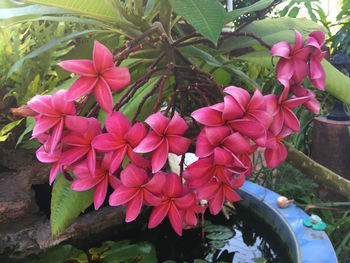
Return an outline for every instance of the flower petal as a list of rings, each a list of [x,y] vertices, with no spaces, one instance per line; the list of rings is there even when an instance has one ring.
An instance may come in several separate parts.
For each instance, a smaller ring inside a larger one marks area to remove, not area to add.
[[[232,134],[224,139],[223,144],[223,145],[233,153],[238,154],[245,153],[249,151],[250,149],[250,140],[240,134],[239,132],[236,132]]]
[[[145,137],[147,133],[147,129],[146,128],[142,123],[138,122],[139,123],[134,124],[128,131],[124,137],[127,142],[129,143],[132,148],[135,148]]]
[[[123,88],[129,84],[130,82],[130,78],[129,69],[125,67],[114,67],[104,71],[102,74],[103,78],[105,79],[111,89],[112,90],[116,92],[117,91]]]
[[[35,95],[29,102],[28,100],[27,106],[28,104],[29,108],[38,113],[51,117],[56,117],[60,115],[54,108],[52,104],[52,96],[48,95]]]
[[[71,72],[78,75],[85,77],[95,77],[98,75],[97,74],[94,68],[93,63],[91,60],[67,60],[65,61],[61,61],[58,65],[67,71]]]
[[[130,146],[129,146],[127,150],[127,154],[130,160],[139,167],[143,168],[151,166],[151,162],[148,160],[144,158],[140,155],[136,153],[132,150]]]
[[[292,48],[292,52],[293,54],[300,49],[304,47],[304,41],[302,36],[299,31],[298,31],[294,29],[295,35],[295,40]]]
[[[53,106],[59,113],[67,115],[74,115],[76,112],[74,102],[70,102],[65,100],[66,94],[67,94],[67,90],[64,90],[63,89],[56,91],[52,96],[52,104]]]
[[[205,130],[205,135],[209,142],[214,146],[215,146],[221,143],[230,133],[230,128],[226,126],[219,126],[217,127],[206,127]]]
[[[78,99],[85,95],[90,94],[91,92],[94,88],[98,81],[98,78],[90,77],[80,77],[74,82],[67,92],[65,97],[66,101],[73,101]]]
[[[49,179],[49,183],[51,186],[53,182],[57,176],[59,172],[61,166],[60,166],[58,162],[57,162],[53,164],[50,171]]]
[[[128,202],[138,194],[140,190],[139,188],[130,188],[123,185],[121,185],[116,189],[115,189],[113,193],[110,196],[109,200],[109,204],[112,206],[118,206],[124,204],[125,204]]]
[[[95,186],[94,193],[94,206],[95,210],[98,210],[99,208],[103,203],[105,199],[107,193],[108,183],[108,176],[104,176],[102,181],[101,181]]]
[[[156,173],[157,172],[163,168],[167,160],[167,158],[169,151],[169,147],[168,142],[165,138],[160,145],[152,152],[152,173]]]
[[[250,100],[250,96],[248,91],[244,89],[234,86],[229,86],[224,89],[224,93],[225,92],[229,94],[238,102],[241,107],[241,108],[244,112]]]
[[[186,124],[185,120],[181,118],[176,112],[168,124],[167,129],[166,127],[165,133],[168,135],[183,135],[184,132],[188,129],[188,125]]]
[[[108,132],[111,133],[117,137],[122,138],[124,138],[125,135],[129,130],[131,128],[129,120],[120,112],[113,112],[106,118],[105,123],[105,125]]]
[[[134,151],[140,153],[145,153],[150,152],[154,150],[159,147],[162,142],[163,144],[164,139],[160,136],[154,132],[152,131],[142,140],[138,146],[134,148]]]
[[[125,147],[120,148],[113,152],[113,155],[111,160],[110,171],[110,175],[112,175],[120,166],[123,161],[124,158],[127,151],[127,146],[123,146]]]
[[[300,128],[300,124],[298,119],[295,115],[290,109],[286,107],[282,107],[282,109],[284,117],[284,124],[288,127],[296,132],[299,132]]]
[[[92,144],[91,142],[93,148],[97,149],[99,151],[103,152],[107,152],[119,149],[125,146],[125,141],[117,138],[111,134],[110,133],[106,133],[97,136],[93,139]]]
[[[169,202],[167,202],[163,204],[154,208],[151,213],[148,225],[148,228],[153,228],[159,225],[163,219],[164,219],[167,214],[169,210]]]
[[[121,173],[120,177],[123,184],[124,185],[128,187],[133,187],[135,188],[147,183],[148,176],[145,170],[141,168],[139,168],[131,164],[127,164],[126,166]]]
[[[213,196],[213,198],[209,200],[209,207],[210,213],[214,215],[218,214],[221,210],[224,202],[225,201],[225,197],[223,191],[223,189],[218,190],[220,191],[215,192],[217,193]]]
[[[143,197],[142,192],[140,192],[132,198],[127,204],[127,206],[125,222],[130,222],[137,218],[137,217],[139,214],[140,213],[143,202]]]
[[[108,114],[112,113],[113,105],[113,99],[112,94],[110,88],[105,80],[101,77],[100,77],[94,89],[94,93],[96,100],[102,109],[103,110]]]
[[[231,120],[239,118],[243,116],[245,109],[242,108],[242,104],[241,106],[232,96],[229,95],[224,97],[224,108],[222,116],[223,121],[224,120]]]
[[[90,149],[90,147],[73,147],[62,153],[62,154],[59,161],[61,165],[65,165],[72,164],[80,159],[88,153]]]
[[[167,118],[159,112],[156,113],[151,115],[144,121],[153,129],[154,133],[155,131],[158,135],[162,135],[165,134],[166,129],[169,123],[169,119]]]
[[[96,72],[101,73],[102,73],[103,70],[110,68],[114,66],[113,60],[113,56],[111,52],[109,51],[107,47],[103,45],[96,40],[94,40],[93,57],[93,64]]]
[[[210,143],[205,134],[206,134],[206,131],[205,131],[207,127],[203,129],[202,130],[197,138],[196,145],[196,150],[195,155],[198,157],[206,157],[212,154],[214,150],[215,146]]]
[[[191,113],[191,116],[198,122],[208,126],[219,126],[224,124],[224,122],[222,118],[222,113],[209,107],[203,107],[205,108],[201,108]]]
[[[168,135],[166,138],[167,141],[169,146],[169,152],[172,153],[179,155],[185,154],[188,148],[191,143],[191,140],[185,137],[174,135]]]
[[[164,195],[168,196],[169,197],[179,197],[182,193],[183,186],[181,182],[181,178],[176,174],[175,173],[171,173],[166,175],[166,182],[164,186],[163,191]]]
[[[103,177],[89,177],[81,179],[79,178],[74,181],[71,186],[71,189],[77,191],[85,191],[93,187],[99,183],[99,182],[103,180]]]
[[[60,122],[61,118],[53,117],[49,117],[42,115],[37,121],[35,124],[32,134],[33,137],[36,137],[52,128],[54,126],[59,122]]]
[[[96,154],[93,148],[91,149],[90,150],[87,155],[88,165],[89,170],[91,175],[95,175],[96,163]]]
[[[170,207],[168,213],[168,217],[171,224],[173,228],[178,235],[182,236],[182,220],[179,212],[175,205],[170,205]]]
[[[164,185],[166,181],[166,178],[163,172],[157,172],[148,183],[144,185],[144,188],[148,190],[150,192],[154,194],[159,194],[162,192]]]
[[[59,142],[60,142],[62,134],[64,123],[64,121],[61,117],[61,120],[53,127],[52,134],[50,138],[51,144],[51,151],[54,151]]]
[[[273,46],[270,51],[270,55],[273,56],[277,56],[285,58],[290,58],[291,48],[289,43],[285,41],[281,41],[274,45]]]
[[[84,133],[87,131],[89,127],[89,123],[88,118],[81,116],[68,115],[66,116],[65,117],[65,128],[75,131],[79,133]]]

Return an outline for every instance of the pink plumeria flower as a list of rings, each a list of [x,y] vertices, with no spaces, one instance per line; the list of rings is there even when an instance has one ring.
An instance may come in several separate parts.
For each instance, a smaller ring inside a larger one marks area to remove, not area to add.
[[[309,97],[309,100],[303,103],[302,105],[307,109],[316,114],[319,113],[320,110],[320,106],[318,101],[317,101],[315,93],[302,87],[303,86],[292,86],[291,89],[292,93],[297,97]]]
[[[326,53],[326,51],[322,51],[321,49],[325,41],[325,36],[324,32],[320,31],[314,31],[309,34],[309,38],[307,40],[306,45],[314,48],[311,52],[309,66],[309,78],[311,82],[316,88],[320,90],[324,90],[325,88],[325,72],[321,64],[321,62],[323,59]]]
[[[83,96],[93,92],[97,101],[103,110],[108,113],[112,113],[113,101],[111,90],[118,91],[130,83],[130,76],[128,68],[124,67],[114,67],[113,56],[107,47],[95,40],[93,52],[93,60],[69,60],[60,62],[59,65],[66,70],[80,76],[73,84],[68,91],[66,96],[66,100],[73,101]]]
[[[194,196],[194,200],[195,200],[191,206],[187,208],[179,210],[181,218],[182,218],[183,222],[182,221],[183,225],[182,228],[184,229],[188,229],[196,227],[198,224],[197,214],[202,213],[204,213],[207,207],[208,206],[202,206],[198,203],[201,201],[197,198],[195,193],[191,189],[187,188],[189,193]],[[186,192],[186,185],[184,185],[184,192]]]
[[[144,169],[135,166],[131,164],[127,164],[125,168],[121,173],[120,177],[121,181],[121,185],[110,195],[109,203],[111,206],[126,205],[127,208],[125,221],[130,222],[134,220],[139,215],[143,203],[149,206],[156,206],[160,204],[162,200],[160,195],[163,187],[165,183],[165,175],[161,172],[157,173],[149,180],[148,175]]]
[[[281,141],[286,137],[292,133],[291,129],[285,127],[282,130],[277,136],[273,135],[270,131],[268,134],[268,137],[266,147],[264,154],[264,155],[268,168],[273,168],[277,166],[285,161],[287,157],[287,150],[283,143]]]
[[[145,122],[154,130],[148,134],[134,150],[136,152],[141,153],[145,153],[152,152],[152,172],[155,173],[159,171],[163,167],[166,162],[167,158],[169,152],[175,154],[180,155],[184,154],[187,150],[191,142],[188,138],[182,137],[184,133],[188,128],[186,123],[179,115],[175,114],[171,120],[167,118],[160,113],[155,113],[148,117]]]
[[[96,168],[93,176],[91,174],[88,167],[88,162],[86,159],[74,166],[73,171],[74,175],[78,178],[71,184],[71,189],[77,191],[85,191],[90,189],[94,187],[94,207],[97,211],[103,203],[105,199],[107,192],[108,187],[109,183],[113,188],[118,188],[120,184],[119,179],[109,173],[110,158],[107,154],[104,158],[98,157],[96,161]]]
[[[224,201],[227,200],[233,202],[241,200],[241,197],[233,190],[242,186],[245,180],[245,175],[241,175],[237,177],[232,177],[229,184],[220,181],[214,178],[205,185],[197,189],[198,198],[202,200],[209,200],[209,209],[211,214],[215,215],[219,213],[222,208]]]
[[[309,100],[311,96],[301,97],[293,97],[287,100],[288,93],[290,88],[285,87],[280,97],[274,94],[270,94],[265,96],[267,103],[267,109],[273,116],[273,121],[269,129],[272,133],[276,135],[280,133],[284,125],[285,126],[297,132],[300,130],[300,126],[298,118],[295,115],[292,110],[293,109],[301,105]]]
[[[30,100],[27,104],[29,108],[40,114],[35,116],[36,122],[33,131],[32,136],[35,138],[47,132],[51,133],[48,151],[54,151],[61,138],[63,129],[65,125],[66,117],[70,115],[74,115],[76,112],[74,102],[68,102],[64,100],[67,90],[58,90],[52,95],[37,95]]]
[[[161,203],[152,210],[149,221],[148,227],[151,228],[158,226],[167,214],[173,228],[178,235],[182,236],[183,219],[182,219],[180,210],[185,210],[192,206],[196,202],[195,196],[191,192],[185,191],[181,182],[181,178],[177,175],[173,173],[166,175],[166,182],[163,188],[163,198]]]
[[[310,47],[304,47],[304,41],[301,34],[295,29],[295,39],[293,47],[291,48],[289,43],[285,41],[280,42],[276,44],[272,47],[270,52],[271,56],[279,56],[280,58],[277,64],[276,70],[277,76],[277,80],[285,86],[289,87],[290,80],[292,80],[294,84],[301,84],[304,79],[308,74],[308,67],[307,62],[309,58]]]
[[[143,140],[147,133],[146,127],[141,123],[137,123],[131,126],[128,119],[120,112],[114,112],[107,117],[105,123],[105,127],[108,133],[102,134],[94,138],[92,145],[96,150],[103,152],[112,152],[112,158],[111,163],[110,172],[113,173],[119,168],[126,154],[133,163],[140,167],[145,167],[150,166],[150,162],[134,152],[133,149]]]
[[[88,168],[91,174],[95,174],[96,155],[95,150],[92,146],[92,142],[94,138],[102,132],[101,124],[98,120],[94,118],[90,118],[80,117],[80,122],[83,123],[82,127],[86,127],[86,131],[82,131],[80,126],[76,128],[78,129],[66,133],[62,140],[63,145],[70,146],[68,149],[63,152],[60,158],[60,165],[71,165],[86,157],[87,161]]]
[[[49,180],[49,184],[51,185],[57,176],[57,175],[61,168],[61,164],[60,166],[59,161],[61,154],[61,149],[57,149],[51,152],[46,152],[43,144],[36,152],[36,155],[38,160],[43,163],[53,163],[53,164],[50,171]]]
[[[241,171],[245,168],[244,164],[240,161],[237,155],[250,151],[250,140],[243,136],[238,132],[231,133],[229,127],[225,126],[221,126],[219,127],[207,127],[203,128],[200,134],[197,138],[196,149],[196,156],[202,158],[210,156],[213,156],[214,160],[214,165],[227,165],[232,167],[239,167]]]

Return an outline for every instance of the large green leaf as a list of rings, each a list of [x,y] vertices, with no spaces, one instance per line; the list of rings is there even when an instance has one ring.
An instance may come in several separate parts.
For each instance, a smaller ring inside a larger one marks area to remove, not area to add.
[[[74,11],[103,21],[109,21],[111,22],[119,20],[119,17],[112,6],[106,1],[102,0],[98,1],[94,0],[22,0],[25,2],[35,3],[50,6],[61,8]]]
[[[196,57],[202,59],[209,65],[215,67],[222,67],[222,64],[215,59],[212,55],[200,49],[193,46],[185,46],[187,47],[183,47],[179,48],[179,49],[184,56],[189,57]]]
[[[54,183],[52,191],[51,208],[51,214],[50,218],[52,237],[55,238],[61,234],[74,222],[81,212],[84,212],[86,208],[92,204],[93,200],[93,189],[86,191],[74,191],[70,189],[71,183],[67,180],[59,173]]]
[[[314,22],[304,18],[294,18],[284,17],[282,18],[266,19],[255,21],[243,29],[242,32],[252,33],[257,36],[263,38],[261,39],[271,46],[278,42],[283,41],[287,41],[290,43],[294,42],[295,35],[293,30],[290,30],[291,27],[297,30],[302,34],[304,38],[313,31],[318,30],[326,32],[326,29],[322,26]],[[254,45],[259,44],[259,42],[251,37],[231,37],[225,41],[220,47],[220,51],[229,51],[242,48],[250,47]]]
[[[29,6],[13,8],[8,8],[0,9],[0,19],[7,19],[15,17],[33,15],[39,15],[56,14],[60,14],[73,13],[72,11],[66,10],[60,8],[44,6],[40,5],[29,5]]]
[[[350,78],[346,76],[338,70],[327,61],[323,59],[322,64],[326,74],[326,81],[325,88],[327,92],[344,102],[350,105]],[[260,50],[258,51],[252,52],[244,55],[237,58],[238,59],[246,61],[260,65],[273,70],[274,67],[272,63],[272,58],[268,50]],[[278,58],[274,58],[275,65],[278,61]]]
[[[33,58],[50,49],[63,42],[77,37],[88,33],[94,32],[97,30],[87,30],[80,32],[76,32],[63,37],[61,37],[55,38],[50,41],[39,48],[33,51],[16,62],[10,69],[7,76],[8,78],[14,71],[18,70],[26,59]]]
[[[186,19],[197,31],[210,40],[214,43],[216,43],[223,27],[225,23],[225,18],[226,12],[224,8],[221,3],[216,0],[169,0],[172,6],[176,13]]]
[[[247,13],[261,10],[268,7],[274,0],[261,0],[249,6],[242,8],[233,10],[233,11],[227,13],[226,16],[226,23],[233,21],[239,17],[240,16]]]

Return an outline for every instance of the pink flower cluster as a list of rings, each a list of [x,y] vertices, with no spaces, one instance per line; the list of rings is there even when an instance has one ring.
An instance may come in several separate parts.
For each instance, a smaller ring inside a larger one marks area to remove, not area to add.
[[[288,42],[284,41],[278,43],[273,46],[270,51],[271,56],[279,56],[280,58],[277,64],[276,70],[278,82],[282,84],[287,91],[286,94],[290,91],[297,97],[312,97],[303,103],[303,106],[314,113],[318,113],[320,108],[313,92],[302,87],[301,85],[304,79],[308,76],[311,82],[318,90],[325,90],[325,72],[321,64],[321,62],[327,52],[321,50],[322,47],[325,41],[325,34],[321,31],[315,31],[311,32],[305,44],[301,34],[295,29],[295,40],[292,48]]]
[[[37,158],[42,162],[52,164],[49,181],[51,185],[60,170],[67,179],[72,180],[71,190],[82,191],[94,188],[94,205],[97,210],[106,200],[108,187],[115,189],[109,197],[109,204],[113,206],[126,205],[126,222],[133,221],[139,214],[143,205],[153,207],[148,224],[149,228],[156,227],[167,216],[176,233],[182,235],[182,229],[197,226],[197,213],[203,213],[206,207],[199,205],[200,200],[207,200],[211,214],[219,213],[225,200],[233,202],[241,199],[234,190],[242,186],[246,176],[250,175],[252,168],[250,156],[260,147],[265,147],[265,157],[268,167],[275,167],[286,159],[287,151],[281,140],[294,131],[300,131],[299,122],[292,109],[300,105],[314,107],[314,95],[300,87],[296,88],[296,84],[302,77],[299,71],[299,64],[303,64],[307,56],[303,53],[310,52],[310,47],[304,47],[296,30],[296,42],[291,50],[289,45],[279,43],[273,47],[271,54],[281,56],[277,69],[278,80],[285,86],[280,96],[272,94],[263,96],[257,89],[251,97],[248,91],[238,87],[231,86],[224,89],[225,94],[223,102],[196,110],[191,115],[196,121],[205,125],[196,139],[196,155],[199,159],[187,167],[183,174],[183,178],[176,174],[161,171],[166,163],[169,153],[184,155],[192,141],[183,136],[188,127],[184,119],[176,114],[170,119],[159,113],[152,114],[145,121],[147,126],[139,122],[131,125],[129,121],[121,112],[113,111],[112,91],[117,91],[130,83],[130,76],[127,68],[114,67],[112,55],[106,47],[95,41],[93,60],[75,60],[60,62],[62,67],[81,76],[69,90],[58,90],[52,95],[35,96],[28,103],[28,108],[38,114],[34,116],[36,123],[32,135],[43,144],[36,152]],[[97,118],[76,115],[76,100],[85,96],[84,100],[93,92],[97,102],[108,114],[103,127]],[[306,45],[314,47],[310,57],[310,78],[319,85],[320,48],[323,43],[318,33],[311,33]],[[288,97],[291,84],[296,96]],[[74,175],[74,180],[67,172],[72,171]]]

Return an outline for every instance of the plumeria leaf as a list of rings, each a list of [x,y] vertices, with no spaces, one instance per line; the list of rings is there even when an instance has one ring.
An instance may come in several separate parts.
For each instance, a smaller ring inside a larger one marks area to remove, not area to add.
[[[10,69],[7,75],[7,77],[11,76],[13,72],[21,68],[21,67],[26,59],[33,58],[54,47],[59,44],[63,42],[77,37],[88,33],[94,32],[96,30],[84,30],[86,31],[77,32],[61,37],[55,38],[45,44],[39,48],[33,51],[16,62]]]
[[[86,191],[75,191],[71,190],[71,183],[63,177],[60,172],[57,177],[53,186],[52,192],[51,207],[51,214],[50,218],[52,237],[57,238],[61,234],[74,222],[81,212],[84,212],[86,208],[90,206],[93,202],[93,189]]]
[[[85,1],[77,0],[22,0],[25,2],[29,2],[34,3],[61,8],[74,11],[84,15],[98,19],[104,21],[109,21],[107,22],[115,21],[120,19],[117,12],[116,13],[113,7],[106,1],[84,0]]]
[[[261,10],[268,7],[273,1],[274,0],[261,0],[249,6],[242,8],[233,10],[233,11],[227,13],[226,16],[226,23],[230,22],[236,19],[240,16],[247,13]]]
[[[3,127],[0,131],[0,142],[6,141],[6,140],[11,133],[10,132],[11,130],[20,124],[23,119],[19,119],[21,120],[14,121],[9,123]]]
[[[261,39],[271,46],[281,41],[286,41],[290,43],[294,43],[295,36],[294,32],[290,28],[297,30],[301,33],[304,38],[313,31],[318,30],[325,32],[327,31],[324,27],[316,23],[305,18],[299,18],[281,17],[283,18],[266,19],[255,21],[249,25],[242,29],[241,33],[242,32],[252,33],[257,36],[263,38]],[[219,50],[224,51],[231,51],[237,49],[249,47],[260,43],[250,37],[232,37],[224,41]]]
[[[224,7],[219,1],[215,0],[171,0],[169,1],[173,8],[176,13],[181,16],[189,22],[197,31],[210,40],[215,44],[216,44],[222,29],[225,23],[225,17],[226,13]]]

